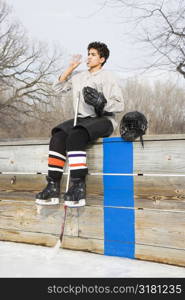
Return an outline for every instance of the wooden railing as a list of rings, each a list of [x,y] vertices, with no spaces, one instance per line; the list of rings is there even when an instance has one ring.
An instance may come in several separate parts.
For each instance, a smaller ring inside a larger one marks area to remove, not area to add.
[[[185,143],[185,135],[167,135],[145,136],[144,150],[139,141],[133,143],[125,142],[120,138],[114,137],[97,140],[95,144],[89,145],[87,152],[89,173],[87,177],[87,204],[84,208],[67,209],[67,215],[64,239],[61,247],[94,252],[109,255],[135,258],[185,266],[185,159],[184,155]],[[54,246],[59,237],[63,218],[63,199],[60,205],[43,207],[35,205],[35,194],[42,189],[46,184],[48,146],[49,140],[28,140],[19,139],[15,140],[0,140],[0,240],[22,242],[50,246]],[[67,170],[66,170],[61,183],[62,192],[61,199],[65,190]]]

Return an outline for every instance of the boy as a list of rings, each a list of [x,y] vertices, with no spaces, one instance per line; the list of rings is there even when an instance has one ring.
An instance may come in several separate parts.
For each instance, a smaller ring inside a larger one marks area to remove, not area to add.
[[[121,90],[113,74],[109,71],[103,70],[102,68],[109,56],[109,50],[106,44],[99,42],[93,42],[88,45],[88,57],[87,62],[88,70],[80,72],[72,76],[73,71],[81,64],[81,55],[76,55],[69,66],[59,78],[58,82],[54,84],[54,88],[58,93],[67,91],[72,89],[73,93],[73,105],[75,110],[77,98],[79,98],[77,125],[73,128],[74,119],[66,121],[53,128],[49,148],[47,185],[45,189],[36,195],[36,204],[47,204],[48,201],[57,204],[59,203],[60,188],[60,183],[62,176],[64,166],[67,156],[69,164],[71,185],[69,189],[64,195],[64,202],[66,206],[75,207],[84,206],[86,203],[86,191],[85,178],[88,172],[86,161],[86,148],[89,143],[101,137],[107,137],[112,134],[117,125],[115,118],[115,113],[123,111],[124,107]]]

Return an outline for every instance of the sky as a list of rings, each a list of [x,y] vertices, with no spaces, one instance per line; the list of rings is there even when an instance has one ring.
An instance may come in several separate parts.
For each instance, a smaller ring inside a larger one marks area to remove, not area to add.
[[[30,1],[18,0],[6,0],[7,3],[12,5],[15,14],[22,23],[30,37],[45,41],[58,44],[69,53],[74,54],[79,53],[86,57],[86,53],[87,45],[92,41],[101,41],[106,43],[110,49],[111,55],[109,61],[107,61],[107,68],[116,69],[124,68],[129,54],[129,47],[124,46],[122,35],[121,25],[116,24],[116,18],[112,17],[112,13],[110,8],[105,8],[101,10],[103,0],[77,0],[34,0]]]
[[[13,9],[13,16],[16,16],[21,22],[30,38],[37,39],[52,44],[58,44],[69,54],[81,53],[85,59],[87,52],[87,45],[92,41],[100,41],[106,43],[110,50],[110,57],[106,64],[107,69],[122,71],[127,73],[129,68],[135,68],[138,63],[139,54],[133,46],[133,41],[129,40],[124,34],[126,27],[117,16],[117,11],[109,7],[103,7],[104,0],[53,0],[34,0],[30,1],[20,0],[5,0],[6,3],[11,5]],[[85,68],[85,65],[80,67]]]
[[[104,67],[106,69],[117,71],[121,73],[123,77],[127,78],[132,77],[137,74],[141,74],[142,71],[137,69],[142,66],[147,56],[147,50],[142,46],[135,43],[133,37],[125,35],[130,29],[128,24],[123,23],[120,17],[120,9],[112,8],[103,4],[107,1],[101,0],[33,0],[29,1],[21,0],[4,0],[7,4],[11,5],[13,9],[13,13],[12,17],[17,17],[26,30],[27,34],[31,39],[35,39],[46,42],[50,45],[58,44],[67,55],[82,54],[84,59],[87,57],[87,45],[93,41],[100,41],[106,43],[110,50],[110,56]],[[78,69],[86,69],[86,66],[83,62]],[[148,78],[148,72],[144,77]],[[164,75],[159,72],[160,77]]]

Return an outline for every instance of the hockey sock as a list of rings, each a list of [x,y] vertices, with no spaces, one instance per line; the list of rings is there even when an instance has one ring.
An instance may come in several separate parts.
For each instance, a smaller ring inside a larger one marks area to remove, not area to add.
[[[86,162],[86,152],[84,151],[70,151],[67,153],[69,162],[70,172],[72,178],[76,178],[85,177],[88,172],[88,170]]]
[[[55,180],[60,180],[62,176],[63,170],[64,164],[65,166],[66,157],[61,154],[54,151],[49,151],[48,162],[48,176]]]
[[[66,158],[66,141],[67,135],[64,131],[60,130],[62,131],[57,132],[52,136],[49,147],[48,166],[48,176],[52,178],[53,180],[57,181],[61,180],[62,175],[63,173],[63,169],[65,164]]]
[[[86,162],[86,152],[85,150],[87,145],[89,141],[89,136],[87,130],[81,127],[77,127],[72,130],[68,138],[67,139],[67,144],[66,142],[67,148],[67,154],[69,162],[70,172],[72,179],[73,177],[78,178],[87,176],[88,170]]]

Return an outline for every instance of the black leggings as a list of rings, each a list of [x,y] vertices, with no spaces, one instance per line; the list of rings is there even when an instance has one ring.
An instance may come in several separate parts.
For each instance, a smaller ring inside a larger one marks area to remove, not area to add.
[[[70,170],[71,177],[85,177],[88,172],[86,165],[86,154],[85,149],[90,140],[89,135],[86,129],[82,127],[76,127],[71,130],[69,134],[68,134],[61,129],[52,135],[50,142],[49,148],[48,169],[48,176],[56,180],[60,180],[62,176],[66,156],[68,155],[69,161],[72,160],[71,167],[71,172]],[[76,158],[77,164],[72,163]],[[71,153],[71,158],[69,157]],[[75,165],[79,165],[79,167]]]

